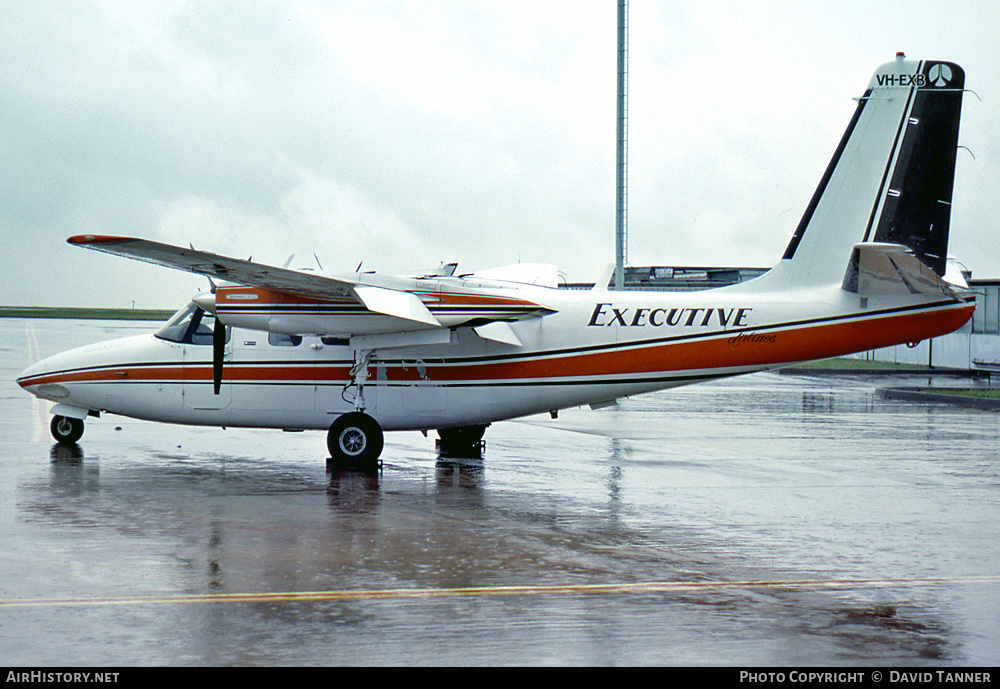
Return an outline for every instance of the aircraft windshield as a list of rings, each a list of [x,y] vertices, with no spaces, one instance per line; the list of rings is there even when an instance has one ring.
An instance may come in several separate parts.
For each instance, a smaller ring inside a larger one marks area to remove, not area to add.
[[[179,310],[156,334],[158,338],[168,341],[183,344],[212,345],[213,333],[216,322],[215,316],[206,312],[195,304],[191,303]],[[226,341],[228,342],[232,330],[226,327]]]

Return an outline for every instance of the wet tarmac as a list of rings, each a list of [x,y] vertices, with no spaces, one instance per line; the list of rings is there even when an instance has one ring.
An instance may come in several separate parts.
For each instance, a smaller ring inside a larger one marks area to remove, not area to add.
[[[616,410],[570,410],[491,426],[481,458],[441,458],[432,435],[387,433],[382,472],[327,471],[324,434],[167,426],[108,416],[90,422],[78,448],[58,448],[48,435],[48,411],[12,381],[31,360],[68,348],[155,327],[146,323],[0,319],[2,434],[0,438],[0,655],[11,665],[565,665],[992,666],[1000,663],[1000,467],[1000,412],[880,398],[886,378],[760,374],[628,399]]]

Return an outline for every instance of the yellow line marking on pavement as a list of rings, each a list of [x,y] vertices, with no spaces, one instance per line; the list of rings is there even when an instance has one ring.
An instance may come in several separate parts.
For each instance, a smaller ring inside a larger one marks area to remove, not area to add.
[[[974,577],[938,577],[916,578],[781,580],[762,581],[756,580],[727,582],[713,581],[649,582],[606,584],[582,584],[505,586],[485,587],[323,591],[169,595],[91,598],[0,599],[0,608],[24,607],[146,605],[206,603],[274,603],[340,601],[364,601],[386,599],[416,599],[479,596],[513,596],[577,594],[602,595],[645,593],[660,593],[736,589],[845,589],[891,587],[918,587],[1000,583],[1000,576],[978,576]]]

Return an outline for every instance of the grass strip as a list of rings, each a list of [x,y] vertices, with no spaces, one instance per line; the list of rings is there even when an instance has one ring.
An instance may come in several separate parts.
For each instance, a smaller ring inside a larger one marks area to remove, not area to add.
[[[131,320],[154,321],[164,321],[174,313],[168,310],[144,309],[79,308],[75,307],[13,307],[5,306],[0,308],[0,318],[36,318],[69,319]]]

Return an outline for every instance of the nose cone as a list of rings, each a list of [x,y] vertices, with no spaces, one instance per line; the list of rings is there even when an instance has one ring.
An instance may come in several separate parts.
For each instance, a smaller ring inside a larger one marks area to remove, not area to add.
[[[59,382],[60,378],[58,373],[62,368],[59,361],[66,355],[58,355],[37,362],[26,369],[19,375],[16,381],[22,388],[38,397],[59,402],[69,397],[70,390]]]
[[[20,373],[16,380],[21,387],[27,389],[40,383],[45,378],[46,374],[52,370],[48,359],[44,359],[31,365]]]
[[[23,388],[28,388],[31,383],[29,381],[37,376],[44,370],[41,364],[44,362],[36,362],[21,372],[19,376],[16,378],[16,382]]]
[[[108,410],[108,403],[134,390],[132,372],[161,360],[164,354],[174,355],[172,348],[149,334],[106,341],[71,350],[52,356],[32,365],[23,371],[17,379],[18,384],[28,392],[43,399],[86,410]]]
[[[136,348],[132,344],[146,340],[145,335],[117,340],[113,340],[90,345],[51,356],[32,365],[23,371],[17,379],[19,385],[32,394],[51,401],[73,403],[96,402],[89,399],[88,389],[101,387],[93,385],[108,376],[109,369],[128,361],[127,355]]]

